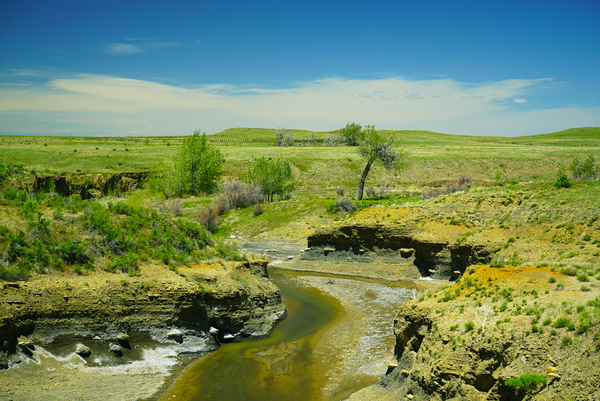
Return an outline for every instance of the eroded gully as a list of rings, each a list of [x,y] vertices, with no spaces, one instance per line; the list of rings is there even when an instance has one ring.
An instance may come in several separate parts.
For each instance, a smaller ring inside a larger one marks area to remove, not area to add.
[[[165,400],[282,400],[340,400],[363,387],[373,384],[386,372],[388,362],[393,356],[394,337],[392,330],[394,310],[409,297],[410,290],[402,287],[364,280],[305,274],[271,268],[269,273],[272,280],[280,289],[289,314],[269,337],[260,340],[226,344],[189,366],[168,391],[160,397]]]

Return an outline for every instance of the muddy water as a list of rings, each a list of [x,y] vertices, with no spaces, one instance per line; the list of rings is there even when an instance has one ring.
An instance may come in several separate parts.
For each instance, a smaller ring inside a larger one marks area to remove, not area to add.
[[[272,270],[269,276],[281,290],[289,315],[268,338],[256,341],[227,344],[190,366],[170,390],[163,395],[160,399],[199,400],[284,400],[288,401],[305,400],[339,400],[365,386],[375,383],[378,377],[385,373],[387,359],[391,358],[394,340],[391,328],[394,308],[407,298],[409,291],[402,288],[392,288],[382,284],[332,277],[312,276],[282,271]]]

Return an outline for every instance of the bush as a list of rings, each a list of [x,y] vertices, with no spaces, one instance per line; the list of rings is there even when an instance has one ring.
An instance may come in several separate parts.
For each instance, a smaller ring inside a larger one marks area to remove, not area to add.
[[[464,328],[465,326],[465,331],[471,331],[475,328],[475,324],[471,321],[469,321],[465,323]]]
[[[76,240],[70,240],[62,245],[57,249],[57,253],[63,261],[70,265],[86,265],[93,261],[91,256],[88,254],[86,246],[80,243]]]
[[[566,317],[560,317],[556,319],[552,325],[553,327],[558,328],[569,327],[573,325],[573,324],[570,318]]]
[[[262,204],[256,204],[253,209],[252,212],[253,216],[256,217],[263,214],[264,210],[264,208]]]
[[[557,174],[557,178],[554,184],[554,187],[558,189],[561,188],[570,188],[572,185],[567,175],[563,169],[559,167],[559,170]]]
[[[200,224],[208,231],[212,233],[216,232],[221,223],[218,217],[218,209],[214,206],[209,206],[200,212],[199,215]]]
[[[589,155],[587,159],[581,164],[578,159],[574,159],[570,166],[572,174],[572,178],[575,180],[595,180],[597,176],[600,171],[600,167],[595,167],[595,160],[593,156]]]
[[[589,282],[589,277],[588,275],[584,273],[585,274],[580,274],[577,276],[577,280],[581,282]]]
[[[472,177],[467,174],[461,174],[458,179],[452,182],[448,183],[443,187],[437,188],[425,189],[422,194],[421,199],[429,199],[444,195],[450,194],[466,190],[472,186]]]
[[[245,180],[250,184],[261,188],[266,199],[270,202],[274,201],[274,196],[277,195],[281,197],[285,196],[295,188],[295,179],[289,162],[282,160],[274,160],[261,157],[256,159],[245,175]]]
[[[224,204],[229,209],[236,209],[245,208],[252,205],[258,204],[263,202],[264,196],[261,187],[245,184],[238,180],[227,182],[221,191],[217,200],[217,204]]]
[[[336,200],[334,206],[334,211],[338,211],[344,213],[356,211],[359,207],[350,199],[345,197],[341,197]]]
[[[572,276],[576,276],[577,274],[577,269],[573,267],[565,267],[561,269],[561,273],[565,275]]]
[[[511,379],[506,381],[505,385],[513,387],[521,388],[532,391],[536,391],[540,385],[545,386],[547,382],[547,376],[541,375],[529,374],[531,375],[523,375],[516,379]]]

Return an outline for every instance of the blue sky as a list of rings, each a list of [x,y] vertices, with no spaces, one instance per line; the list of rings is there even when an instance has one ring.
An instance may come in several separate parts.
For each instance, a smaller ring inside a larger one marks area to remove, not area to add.
[[[600,126],[600,1],[334,1],[330,2],[236,1],[0,1],[0,133],[50,135],[188,135],[198,128],[210,134],[232,127],[297,128],[324,131],[339,128],[352,121],[385,129],[420,129],[456,134],[513,136],[551,132],[578,126]]]

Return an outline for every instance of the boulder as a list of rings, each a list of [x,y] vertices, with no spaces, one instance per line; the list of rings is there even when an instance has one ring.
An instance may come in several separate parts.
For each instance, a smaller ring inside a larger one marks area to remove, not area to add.
[[[90,348],[82,344],[78,344],[75,350],[75,353],[80,356],[84,358],[86,358],[90,356],[91,354],[92,353]]]
[[[119,357],[123,356],[123,351],[124,351],[123,347],[117,344],[111,343],[109,346],[109,352]]]

